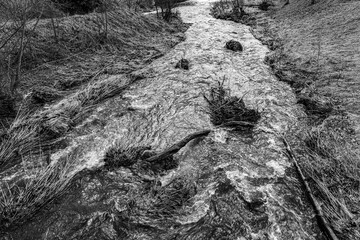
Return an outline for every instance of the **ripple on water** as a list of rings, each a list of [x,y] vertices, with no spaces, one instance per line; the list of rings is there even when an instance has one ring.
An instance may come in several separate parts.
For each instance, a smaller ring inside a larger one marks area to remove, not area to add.
[[[138,81],[121,96],[102,104],[102,109],[94,112],[100,116],[114,116],[106,118],[105,126],[94,125],[86,135],[86,124],[81,134],[70,133],[73,144],[62,152],[61,157],[77,150],[80,162],[77,170],[100,168],[107,149],[117,142],[127,146],[151,146],[154,151],[162,151],[194,131],[212,128],[202,95],[219,80],[225,79],[224,83],[231,91],[231,95],[243,99],[247,107],[261,109],[261,118],[252,135],[242,136],[227,129],[216,129],[206,138],[189,144],[175,156],[179,161],[179,166],[171,170],[156,183],[143,180],[133,172],[122,168],[113,171],[96,173],[95,180],[87,179],[79,181],[79,189],[72,189],[78,199],[69,198],[57,207],[61,217],[50,216],[51,221],[44,217],[38,221],[39,228],[51,239],[61,238],[93,239],[97,236],[105,236],[109,239],[127,238],[138,239],[205,239],[225,237],[229,239],[317,239],[311,211],[297,211],[301,206],[288,205],[295,200],[290,198],[291,191],[279,183],[285,176],[290,163],[281,152],[282,144],[276,136],[295,127],[303,113],[296,105],[296,100],[290,88],[276,79],[264,63],[264,57],[269,50],[254,38],[247,26],[232,22],[214,19],[209,15],[210,1],[201,1],[195,5],[178,8],[185,22],[194,23],[186,33],[187,39],[173,48],[168,54],[141,70],[146,78]],[[172,180],[180,178],[190,182],[197,187],[183,205],[171,210],[173,216],[160,216],[155,210],[159,192],[166,192]],[[235,54],[224,49],[225,44],[230,38],[245,44],[244,52]],[[188,72],[180,74],[174,65],[181,57],[188,59],[192,66]],[[78,200],[87,211],[76,214],[65,206],[75,204]],[[95,201],[101,202],[101,210],[88,207]]]

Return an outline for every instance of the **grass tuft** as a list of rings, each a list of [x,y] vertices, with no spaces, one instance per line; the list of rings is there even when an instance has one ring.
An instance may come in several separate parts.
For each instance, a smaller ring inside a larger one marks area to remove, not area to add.
[[[320,123],[334,113],[335,109],[335,103],[320,98],[320,96],[314,95],[315,96],[301,95],[300,94],[296,97],[298,97],[297,103],[301,104],[304,106],[306,114],[307,114],[310,119],[314,123]]]
[[[189,201],[196,193],[196,185],[195,183],[180,177],[172,180],[167,186],[157,189],[155,188],[153,192],[153,197],[154,201],[152,206],[149,210],[149,214],[156,218],[160,218],[173,217],[180,209],[186,205]]]
[[[134,147],[122,148],[121,146],[117,145],[108,149],[105,156],[104,160],[106,169],[107,168],[127,167],[131,167],[133,165],[140,159],[143,154],[145,150],[149,150],[151,148],[149,147]]]
[[[305,134],[304,140],[307,157],[302,160],[300,164],[305,171],[307,178],[312,181],[310,185],[313,190],[315,197],[321,202],[325,217],[340,238],[345,239],[356,239],[360,238],[360,232],[358,227],[360,216],[360,152],[354,148],[353,137],[350,133],[352,131],[344,131],[344,128],[349,128],[350,124],[345,117],[340,117],[325,120],[323,124],[313,128]]]
[[[211,14],[216,18],[218,19],[231,20],[235,22],[241,22],[243,18],[246,14],[243,9],[243,5],[236,0],[221,0],[213,3],[211,10]]]
[[[58,163],[52,164],[37,173],[33,173],[29,176],[13,183],[3,182],[0,191],[0,228],[6,229],[15,225],[20,225],[33,216],[47,204],[52,202],[66,192],[67,188],[72,180],[75,176],[74,174],[70,174],[71,165],[69,162],[63,163]]]
[[[241,131],[248,131],[252,129],[260,119],[260,113],[256,110],[247,108],[242,98],[234,97],[236,96],[230,96],[230,93],[223,87],[223,83],[218,82],[218,86],[211,88],[209,96],[203,95],[208,104],[209,112],[212,123],[217,126],[221,126],[232,127],[236,130]]]

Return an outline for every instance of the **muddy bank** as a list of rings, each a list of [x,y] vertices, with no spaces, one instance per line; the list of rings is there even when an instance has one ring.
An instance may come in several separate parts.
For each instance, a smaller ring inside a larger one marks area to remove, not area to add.
[[[53,161],[60,161],[75,152],[77,165],[73,171],[92,171],[78,180],[66,197],[22,228],[8,233],[8,238],[19,239],[213,239],[223,238],[228,239],[321,239],[312,210],[303,194],[294,174],[290,162],[283,152],[283,145],[279,137],[283,134],[291,134],[303,125],[304,112],[296,103],[295,95],[287,84],[278,81],[264,61],[268,48],[255,39],[248,26],[212,18],[209,13],[211,1],[197,1],[195,5],[178,8],[184,21],[193,24],[186,33],[186,40],[178,45],[163,57],[156,60],[146,68],[134,73],[132,77],[138,79],[132,86],[121,95],[99,105],[94,113],[81,125],[66,136],[71,142],[69,147],[51,156]],[[259,110],[261,117],[250,135],[245,135],[227,128],[214,127],[210,120],[203,94],[207,94],[212,86],[223,80],[231,95],[242,99],[248,108]],[[173,157],[177,163],[169,167],[158,166],[150,171],[144,166],[140,172],[127,168],[104,169],[104,159],[108,149],[115,145],[124,149],[142,146],[158,153],[188,135],[202,129],[212,129],[211,134],[190,143]],[[244,50],[238,53],[225,49],[226,42],[233,39],[242,42]],[[128,80],[126,75],[115,75],[105,81],[121,83]],[[189,69],[174,68],[181,57],[189,60]]]

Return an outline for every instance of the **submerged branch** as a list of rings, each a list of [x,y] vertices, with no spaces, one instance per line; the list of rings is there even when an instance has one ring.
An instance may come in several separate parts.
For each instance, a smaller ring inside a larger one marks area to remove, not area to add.
[[[153,156],[146,159],[144,160],[150,162],[155,162],[163,159],[167,157],[176,153],[187,144],[187,143],[196,138],[202,137],[207,135],[212,131],[210,130],[202,130],[189,135],[184,138],[177,143],[173,145],[164,151],[154,156]]]
[[[302,171],[294,154],[293,155],[293,151],[285,138],[281,138],[286,148],[286,150],[285,151],[289,158],[293,161],[297,171],[300,177],[300,179],[305,188],[305,191],[308,196],[313,207],[315,212],[316,217],[318,221],[320,229],[321,229],[330,240],[338,240],[337,236],[334,233],[332,229],[327,222],[324,217],[323,212],[320,205],[317,201],[310,188]]]

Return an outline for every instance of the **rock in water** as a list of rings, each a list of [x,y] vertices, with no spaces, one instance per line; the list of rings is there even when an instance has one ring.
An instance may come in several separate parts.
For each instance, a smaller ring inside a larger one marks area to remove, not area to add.
[[[270,6],[272,5],[268,2],[266,1],[265,1],[263,2],[259,5],[259,9],[263,11],[268,11]]]
[[[189,70],[189,61],[186,59],[182,58],[176,65],[175,68],[179,68],[187,70]]]
[[[231,40],[227,42],[225,47],[228,49],[236,52],[237,51],[243,51],[243,47],[240,42],[233,40]]]

